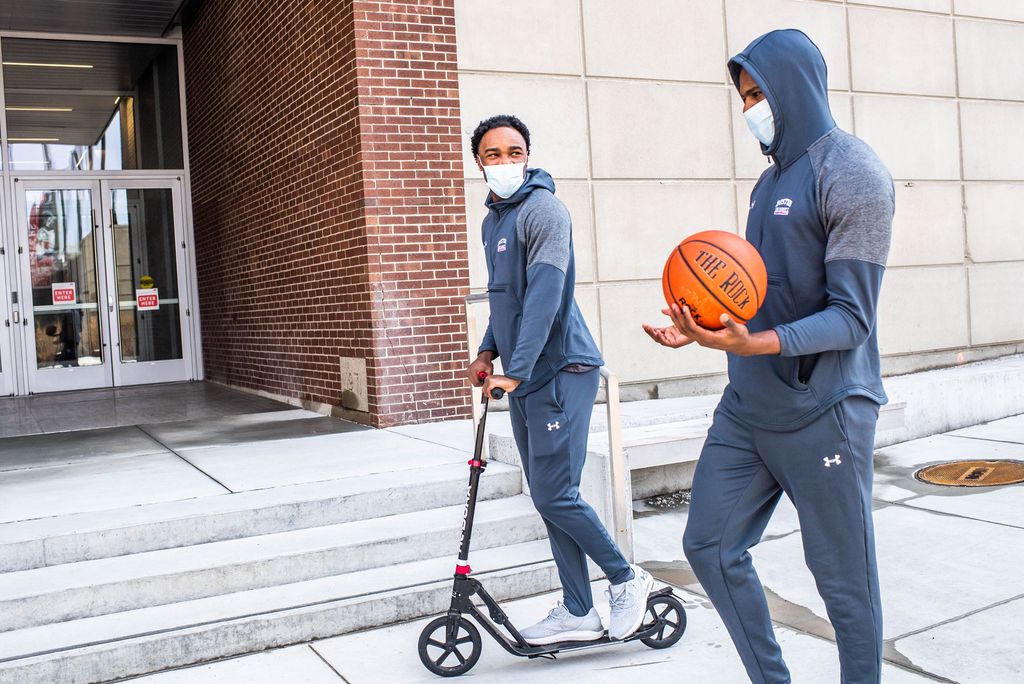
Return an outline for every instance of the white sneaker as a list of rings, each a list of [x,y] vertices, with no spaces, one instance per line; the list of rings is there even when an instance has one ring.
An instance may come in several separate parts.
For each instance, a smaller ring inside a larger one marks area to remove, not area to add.
[[[622,640],[635,633],[642,623],[646,610],[647,598],[653,587],[653,579],[649,573],[635,565],[631,565],[634,572],[634,578],[626,582],[616,585],[611,585],[607,591],[611,611],[609,631],[609,637],[614,640]]]
[[[590,641],[600,639],[604,634],[604,628],[600,616],[593,607],[588,614],[582,617],[578,617],[571,614],[562,602],[558,602],[545,618],[535,624],[520,630],[522,636],[530,645],[545,645],[565,641]]]

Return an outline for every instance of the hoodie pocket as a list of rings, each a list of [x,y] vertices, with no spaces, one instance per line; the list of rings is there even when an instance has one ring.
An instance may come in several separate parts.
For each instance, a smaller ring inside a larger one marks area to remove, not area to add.
[[[767,277],[768,289],[762,311],[758,312],[759,317],[763,315],[759,329],[768,330],[780,325],[792,322],[796,319],[796,306],[786,275],[769,273]],[[809,369],[804,368],[805,360],[811,357],[794,357],[774,356],[772,362],[780,379],[790,387],[803,391],[807,390],[805,379],[813,368],[813,358]],[[807,370],[807,376],[803,373]]]
[[[800,384],[804,385],[808,384],[820,357],[820,354],[812,354],[798,357],[797,356],[798,366],[798,370],[797,379]]]
[[[507,362],[515,351],[515,344],[522,312],[520,304],[514,295],[511,286],[504,284],[493,284],[488,286],[488,298],[490,310],[490,321],[492,332],[498,347],[498,352]]]

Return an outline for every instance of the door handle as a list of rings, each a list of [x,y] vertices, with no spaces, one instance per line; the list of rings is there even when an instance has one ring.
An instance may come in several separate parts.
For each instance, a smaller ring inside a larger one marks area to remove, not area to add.
[[[108,312],[113,314],[114,310],[114,304],[113,299],[112,297],[108,295]]]
[[[18,310],[14,310],[13,313],[13,321],[15,325],[19,324],[20,322],[20,313]]]

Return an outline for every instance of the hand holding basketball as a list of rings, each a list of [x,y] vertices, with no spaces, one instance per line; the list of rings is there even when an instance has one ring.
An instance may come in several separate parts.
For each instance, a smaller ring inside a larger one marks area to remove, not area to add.
[[[696,324],[687,305],[682,308],[673,303],[669,308],[661,311],[672,319],[675,327],[679,330],[681,335],[686,337],[702,346],[741,355],[746,355],[750,353],[762,353],[751,350],[749,344],[751,336],[746,326],[733,320],[728,314],[721,314],[720,322],[723,328],[715,330],[709,330]]]
[[[657,343],[670,348],[679,348],[688,344],[695,340],[682,334],[677,326],[673,325],[665,327],[655,327],[648,324],[643,324],[643,328],[648,335]],[[664,314],[669,310],[663,310]]]
[[[779,354],[778,335],[772,330],[751,334],[745,325],[754,315],[763,302],[767,283],[767,273],[760,256],[752,245],[734,234],[722,231],[705,231],[686,238],[670,255],[663,273],[663,287],[668,307],[661,312],[672,319],[673,326],[658,328],[645,323],[642,328],[656,343],[676,349],[695,341],[702,346],[741,355]]]
[[[693,320],[701,327],[712,330],[724,328],[721,315],[726,314],[734,320],[745,323],[754,317],[764,300],[767,284],[767,274],[763,260],[753,245],[734,233],[716,230],[698,232],[686,238],[670,254],[663,270],[663,291],[669,306],[689,307]]]

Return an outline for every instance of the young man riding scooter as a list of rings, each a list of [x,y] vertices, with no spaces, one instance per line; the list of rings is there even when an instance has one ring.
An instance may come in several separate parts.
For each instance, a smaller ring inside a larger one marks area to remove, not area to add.
[[[531,138],[526,126],[515,116],[501,115],[482,120],[472,135],[473,154],[489,188],[482,234],[488,272],[490,319],[477,359],[467,368],[471,384],[481,385],[480,374],[485,373],[484,393],[498,387],[508,393],[512,427],[534,503],[545,523],[565,596],[543,620],[520,631],[525,641],[534,645],[601,639],[605,628],[594,607],[587,564],[587,555],[604,571],[611,585],[608,591],[611,617],[608,633],[611,639],[625,639],[640,627],[653,580],[646,571],[628,563],[593,510],[580,496],[579,487],[586,454],[590,419],[599,384],[599,368],[604,362],[574,300],[575,275],[570,213],[557,197],[551,175],[539,168],[527,168]],[[501,357],[505,374],[493,376],[493,359]]]

